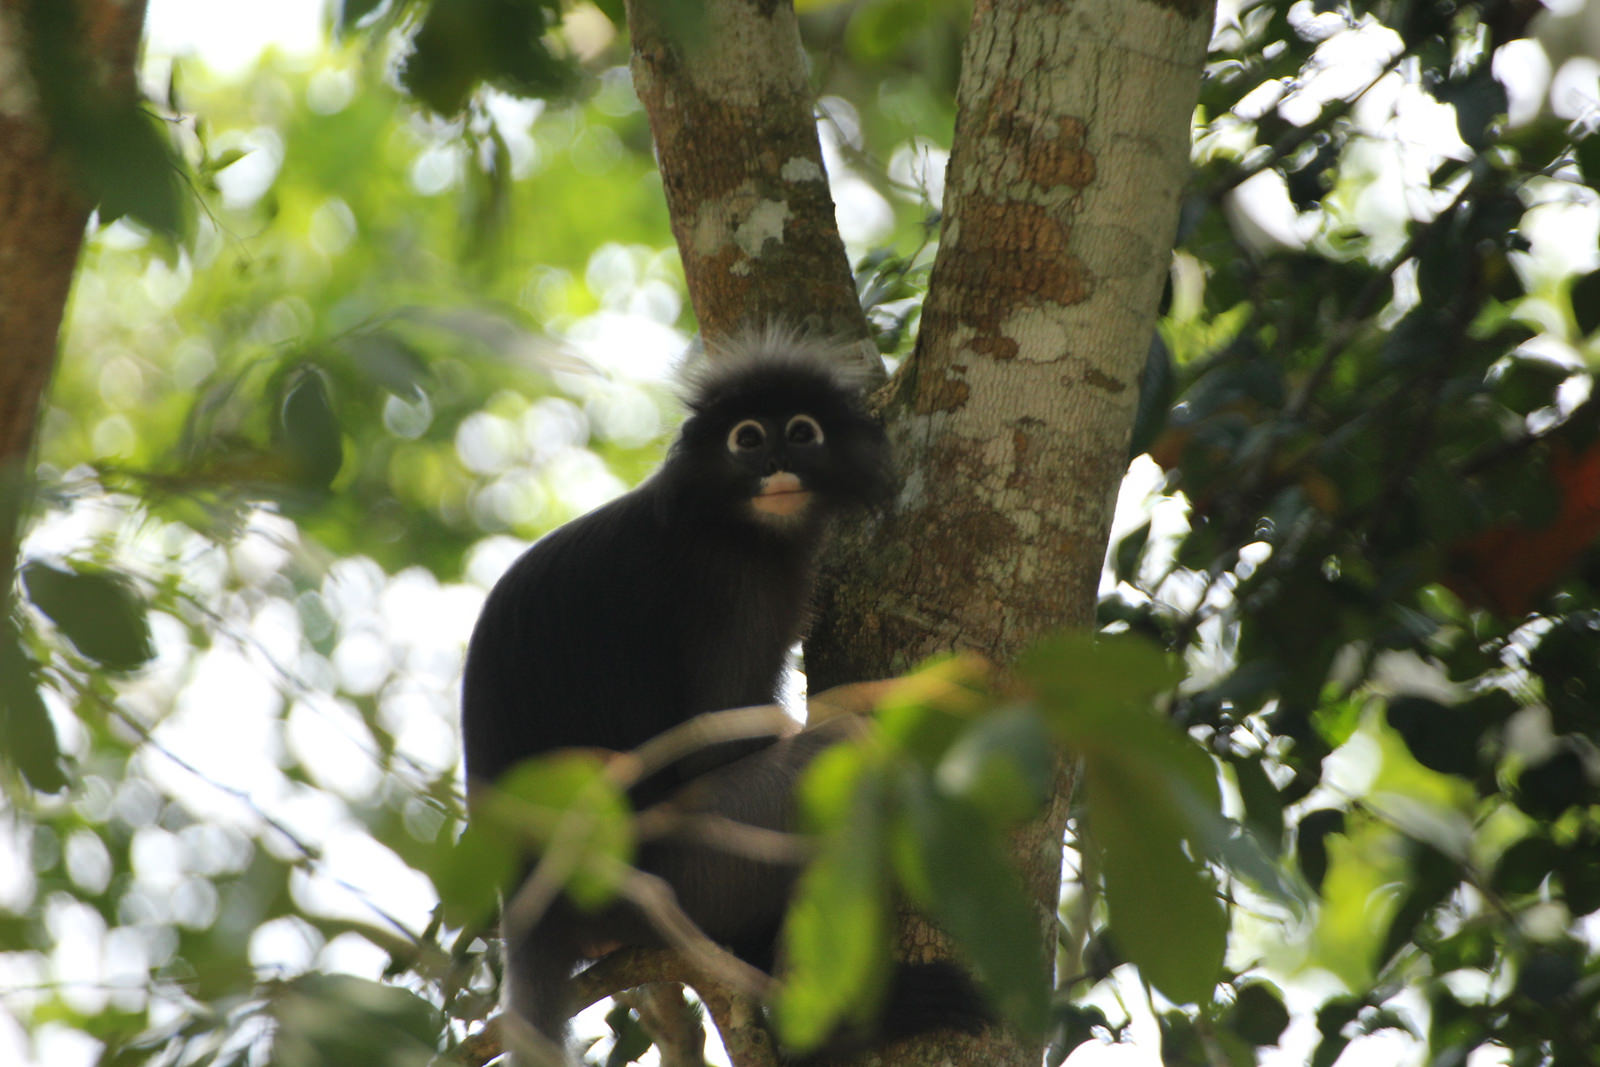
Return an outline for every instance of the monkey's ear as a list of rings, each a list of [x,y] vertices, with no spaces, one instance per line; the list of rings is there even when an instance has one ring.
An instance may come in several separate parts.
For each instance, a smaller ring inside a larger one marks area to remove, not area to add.
[[[871,715],[883,698],[898,683],[897,678],[838,685],[807,699],[807,723],[808,729],[830,720],[846,716],[864,716]]]

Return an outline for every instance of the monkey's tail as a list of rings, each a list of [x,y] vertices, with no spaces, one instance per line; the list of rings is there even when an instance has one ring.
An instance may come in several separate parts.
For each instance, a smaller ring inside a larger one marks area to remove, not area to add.
[[[938,960],[924,963],[900,963],[893,973],[882,1010],[879,1034],[881,1040],[892,1040],[942,1028],[977,1034],[994,1023],[995,1018],[985,999],[967,972],[952,960]]]
[[[950,1029],[977,1035],[996,1021],[983,996],[967,972],[951,960],[897,964],[878,1017],[866,1026],[845,1025],[833,1033],[819,1050],[799,1055],[785,1052],[782,1058],[788,1067],[810,1067],[876,1049],[890,1042],[940,1029]]]
[[[547,914],[534,928],[519,936],[505,939],[505,968],[502,986],[503,1001],[502,1046],[508,1051],[510,1067],[563,1067],[570,1062],[566,1049],[571,974],[581,955],[573,939],[562,932],[560,923],[551,921],[557,917]]]

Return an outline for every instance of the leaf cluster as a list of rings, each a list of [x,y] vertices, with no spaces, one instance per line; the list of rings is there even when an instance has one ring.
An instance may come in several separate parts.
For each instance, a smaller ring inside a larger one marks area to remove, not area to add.
[[[1314,968],[1336,975],[1347,991],[1321,1007],[1308,1062],[1326,1066],[1366,1034],[1397,1029],[1439,1063],[1498,1048],[1517,1064],[1578,1063],[1592,1045],[1600,995],[1600,960],[1579,925],[1596,907],[1572,850],[1595,833],[1600,784],[1593,772],[1597,534],[1590,480],[1600,429],[1590,392],[1595,348],[1594,276],[1539,272],[1529,234],[1540,202],[1567,194],[1594,207],[1593,133],[1546,113],[1514,128],[1492,66],[1495,48],[1530,31],[1518,5],[1314,4],[1315,20],[1280,5],[1249,5],[1219,39],[1202,95],[1202,159],[1184,214],[1175,284],[1145,379],[1164,395],[1143,405],[1136,441],[1187,513],[1176,535],[1145,522],[1122,539],[1108,558],[1119,585],[1101,606],[1104,623],[1153,636],[1192,666],[1170,714],[1225,764],[1245,822],[1271,857],[1293,863],[1317,896],[1311,937],[1292,953],[1273,943],[1282,918],[1236,902],[1230,956],[1276,977]],[[1430,158],[1404,218],[1386,228],[1351,208],[1365,197],[1358,160],[1373,149],[1374,130],[1352,94],[1289,122],[1280,106],[1245,121],[1244,96],[1272,77],[1293,95],[1312,83],[1322,42],[1359,27],[1391,31],[1392,55],[1372,76],[1402,81],[1452,110],[1460,146]],[[1229,1010],[1162,1014],[1165,1060],[1248,1063],[1277,1036],[1282,1001],[1247,1007],[1248,971]],[[1265,176],[1287,193],[1305,237],[1293,246],[1263,242],[1240,223],[1244,180]],[[1258,1031],[1219,1023],[1272,1019]],[[1403,1008],[1418,993],[1427,1010]]]

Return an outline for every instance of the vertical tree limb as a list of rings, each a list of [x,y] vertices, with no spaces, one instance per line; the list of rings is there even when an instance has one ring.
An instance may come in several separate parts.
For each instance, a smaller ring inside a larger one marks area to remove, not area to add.
[[[104,88],[119,94],[136,92],[134,73],[145,9],[145,0],[0,0],[0,575],[0,612],[9,601],[24,493],[40,409],[54,367],[58,336],[83,236],[92,204],[80,194],[60,154],[30,71],[35,46],[26,33],[29,12],[34,4],[77,2],[82,48]]]
[[[626,6],[633,43],[632,73],[636,90],[648,113],[674,232],[684,266],[689,293],[703,332],[715,338],[780,317],[814,332],[851,339],[866,338],[867,330],[834,218],[834,209],[820,148],[794,11],[790,3],[755,0],[706,0],[699,7],[630,0]],[[870,345],[863,349],[863,365],[880,366]],[[680,14],[669,22],[667,9]]]

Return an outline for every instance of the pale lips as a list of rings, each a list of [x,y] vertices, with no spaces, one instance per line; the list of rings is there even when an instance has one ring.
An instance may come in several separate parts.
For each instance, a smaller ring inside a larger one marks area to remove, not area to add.
[[[780,472],[763,478],[758,493],[751,499],[751,506],[759,512],[778,517],[791,517],[801,512],[809,502],[811,494],[803,489],[801,480],[794,474],[787,472]]]

